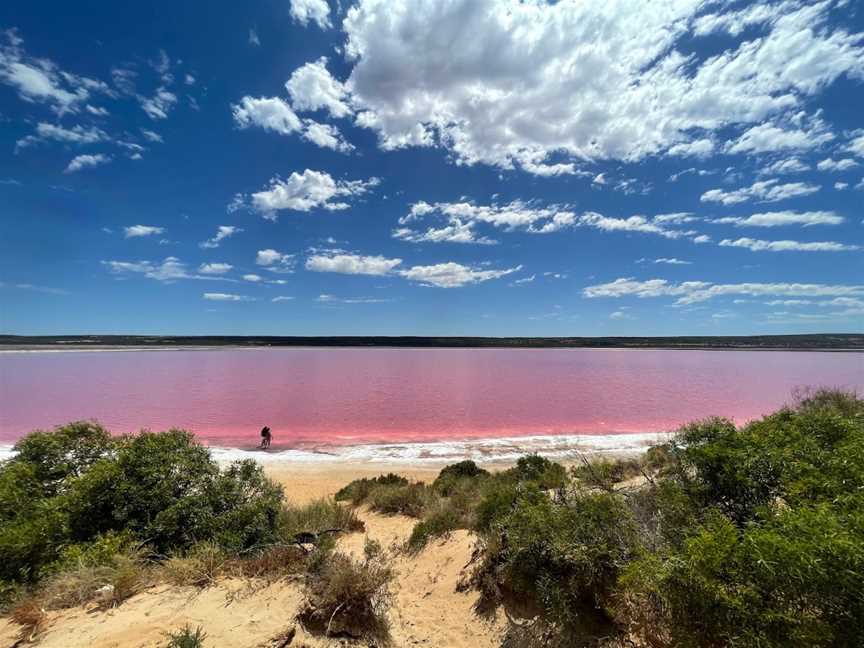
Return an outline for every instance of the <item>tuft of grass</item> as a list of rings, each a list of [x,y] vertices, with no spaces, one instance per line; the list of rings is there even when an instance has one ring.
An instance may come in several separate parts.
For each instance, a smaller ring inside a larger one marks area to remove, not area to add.
[[[166,633],[166,637],[169,641],[165,644],[165,648],[203,648],[205,639],[207,635],[199,625],[193,630],[189,624],[177,631]]]
[[[331,553],[325,561],[320,561],[307,577],[306,600],[298,618],[310,632],[327,636],[344,636],[369,640],[385,641],[389,635],[389,626],[386,615],[390,602],[389,585],[393,577],[393,572],[384,555],[362,561],[356,561],[343,553]]]
[[[407,547],[410,553],[418,553],[426,546],[431,539],[446,536],[453,531],[460,528],[467,528],[463,515],[457,510],[450,506],[444,506],[427,516],[415,525],[407,542]]]
[[[105,564],[90,564],[81,560],[75,565],[53,574],[44,581],[40,589],[40,597],[46,609],[60,609],[82,605],[97,600],[102,607],[114,607],[137,593],[148,581],[148,572],[143,554],[139,549],[131,548],[124,553],[111,556]]]
[[[365,531],[365,525],[352,509],[330,499],[320,499],[301,506],[287,506],[283,508],[279,520],[279,529],[280,535],[284,540],[289,541],[293,539],[295,535],[302,533],[311,533],[318,534],[324,531],[338,529],[344,532]]]
[[[217,578],[224,573],[228,559],[222,549],[213,543],[207,542],[195,546],[185,554],[172,556],[167,559],[162,566],[162,574],[165,579],[176,585],[183,586],[206,587],[215,582]]]
[[[272,581],[305,573],[310,563],[311,555],[299,546],[293,545],[278,545],[262,549],[244,558],[233,561],[231,567],[232,573],[249,578],[263,579],[267,581]]]

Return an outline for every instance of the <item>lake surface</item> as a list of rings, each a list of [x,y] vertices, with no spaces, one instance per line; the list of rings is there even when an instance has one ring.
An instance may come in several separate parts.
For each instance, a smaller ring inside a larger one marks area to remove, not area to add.
[[[768,413],[789,400],[794,389],[803,386],[836,386],[864,390],[864,354],[851,353],[581,349],[382,349],[283,348],[277,349],[5,353],[0,356],[0,443],[10,443],[30,430],[93,417],[115,432],[184,427],[211,445],[238,448],[254,447],[263,424],[274,429],[274,447],[420,442],[541,435],[605,435],[669,431],[688,421],[710,415],[726,416],[741,422]]]

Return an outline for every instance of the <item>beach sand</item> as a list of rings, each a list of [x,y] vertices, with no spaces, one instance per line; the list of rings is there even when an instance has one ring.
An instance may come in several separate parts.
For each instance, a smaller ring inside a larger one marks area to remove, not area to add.
[[[186,625],[201,626],[207,635],[204,646],[215,648],[261,648],[281,645],[272,640],[294,625],[297,636],[286,646],[316,648],[370,644],[311,636],[294,619],[303,599],[300,583],[282,582],[252,586],[247,582],[228,579],[205,589],[159,585],[138,594],[111,611],[100,611],[89,607],[48,612],[48,624],[38,644],[41,648],[152,648],[165,645],[165,633]],[[339,538],[339,549],[361,558],[367,536],[394,550],[395,579],[392,585],[392,605],[389,612],[393,647],[412,646],[466,648],[490,648],[500,645],[506,622],[501,613],[489,619],[478,617],[473,608],[477,600],[477,592],[457,592],[457,585],[471,559],[474,540],[467,531],[457,531],[445,540],[434,541],[416,557],[399,554],[394,549],[408,538],[415,521],[403,516],[384,516],[362,509],[358,512],[366,523],[366,533],[355,533]],[[300,503],[332,495],[352,479],[394,471],[412,480],[433,480],[440,467],[419,467],[410,464],[396,465],[297,464],[275,463],[264,466],[273,479],[282,484],[289,500]],[[15,646],[19,627],[0,618],[0,646]]]

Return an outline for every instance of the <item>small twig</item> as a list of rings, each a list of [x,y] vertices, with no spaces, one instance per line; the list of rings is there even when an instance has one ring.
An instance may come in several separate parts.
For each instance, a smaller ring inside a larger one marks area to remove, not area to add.
[[[344,602],[338,605],[332,614],[329,621],[326,629],[325,636],[330,636],[330,631],[331,625],[335,617],[339,610],[344,606]]]

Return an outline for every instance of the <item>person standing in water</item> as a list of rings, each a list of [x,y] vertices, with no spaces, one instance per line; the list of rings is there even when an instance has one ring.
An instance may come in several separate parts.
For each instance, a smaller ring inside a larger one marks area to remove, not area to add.
[[[260,446],[261,449],[269,449],[272,439],[271,429],[265,425],[262,429],[260,434],[262,438]]]

